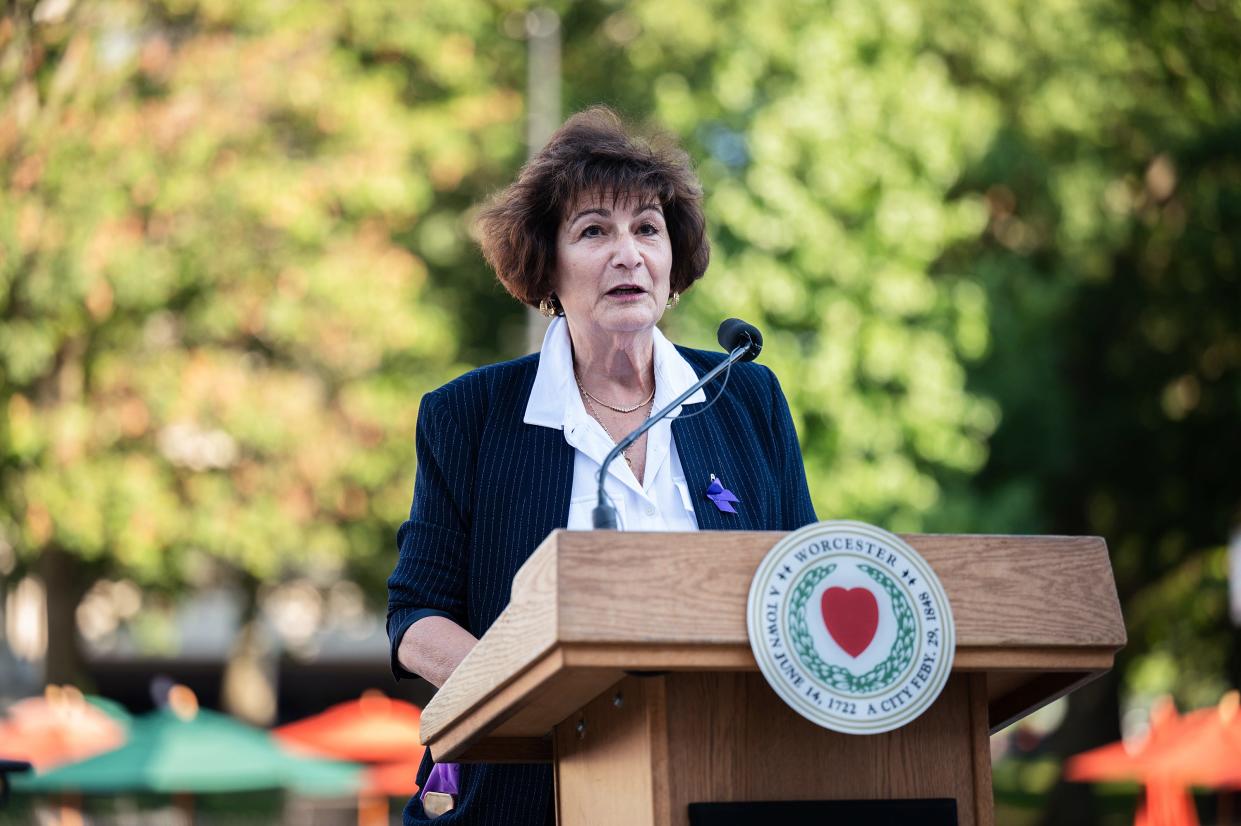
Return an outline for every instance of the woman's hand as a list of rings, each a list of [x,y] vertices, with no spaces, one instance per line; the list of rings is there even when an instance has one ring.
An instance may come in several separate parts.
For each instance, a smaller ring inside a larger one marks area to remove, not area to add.
[[[414,623],[407,629],[400,642],[397,653],[398,660],[405,669],[422,677],[439,689],[478,641],[472,634],[451,620],[441,616],[428,616]]]

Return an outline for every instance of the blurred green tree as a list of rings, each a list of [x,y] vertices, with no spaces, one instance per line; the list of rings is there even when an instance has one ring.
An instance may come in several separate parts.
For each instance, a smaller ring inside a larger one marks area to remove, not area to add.
[[[1004,504],[1022,503],[1020,530],[1099,534],[1108,538],[1131,642],[1108,681],[1072,697],[1069,717],[1048,746],[1062,756],[1116,737],[1122,702],[1141,708],[1159,693],[1172,693],[1184,708],[1213,703],[1227,686],[1241,685],[1241,644],[1224,607],[1221,546],[1241,524],[1241,202],[1241,9],[1237,3],[1149,2],[1140,4],[987,6],[980,14],[958,17],[959,35],[934,40],[961,85],[994,90],[1006,123],[983,160],[968,171],[960,188],[985,193],[992,210],[988,230],[978,242],[956,251],[988,294],[994,347],[972,375],[974,387],[1000,402],[1005,415],[983,472],[962,489],[974,512],[1018,513]],[[1086,787],[1061,786],[1052,793],[1045,823],[1096,823]]]
[[[253,3],[237,0],[18,3],[0,16],[0,180],[0,404],[4,412],[0,455],[0,533],[49,586],[49,682],[81,677],[74,622],[76,602],[98,576],[129,577],[149,588],[175,590],[220,564],[253,586],[297,571],[346,572],[378,596],[392,561],[392,530],[407,510],[413,475],[413,431],[419,395],[460,371],[459,325],[471,317],[444,311],[466,283],[483,293],[460,214],[520,158],[520,93],[495,78],[516,77],[521,46],[503,35],[496,8],[482,1]]]
[[[1071,716],[1050,746],[1061,755],[1117,736],[1120,695],[1170,691],[1193,703],[1241,681],[1241,646],[1216,593],[1201,599],[1184,586],[1241,520],[1241,117],[1241,7],[1236,3],[940,3],[782,0],[760,3],[649,1],[616,6],[564,3],[567,87],[573,108],[602,99],[673,129],[699,159],[716,249],[712,273],[669,322],[704,345],[717,318],[740,312],[771,331],[764,359],[780,372],[797,420],[820,515],[858,517],[909,530],[1099,533],[1110,541],[1122,600],[1135,607],[1130,648],[1109,680],[1075,697]],[[1082,787],[1057,790],[1044,818],[1051,824],[1095,822]],[[1171,644],[1188,630],[1213,640],[1208,646]]]
[[[559,1],[567,112],[601,101],[673,131],[699,163],[715,251],[710,275],[667,320],[679,341],[711,347],[715,322],[735,313],[759,323],[794,410],[820,515],[869,519],[896,529],[1102,533],[1110,542],[1123,599],[1136,608],[1128,658],[1109,681],[1080,696],[1054,747],[1064,753],[1115,735],[1119,691],[1174,690],[1184,701],[1241,677],[1241,645],[1223,624],[1217,552],[1238,519],[1241,319],[1241,9],[1235,0],[1005,4],[843,0],[638,0],[625,4]],[[19,4],[0,21],[0,268],[3,534],[69,595],[106,570],[174,587],[205,557],[267,580],[292,567],[347,564],[377,599],[391,559],[391,530],[408,503],[416,395],[466,366],[516,355],[524,313],[501,292],[468,241],[469,208],[512,176],[521,159],[524,2],[241,3],[235,0]],[[1230,642],[1227,656],[1202,665],[1198,647],[1175,644],[1188,629]],[[1079,801],[1048,811],[1049,823],[1083,822],[1090,809]],[[1212,583],[1211,599],[1198,599],[1185,581]],[[1192,623],[1160,622],[1178,604]]]
[[[967,477],[983,465],[998,416],[997,406],[967,388],[964,364],[983,355],[988,345],[986,296],[978,284],[941,264],[950,250],[979,236],[987,224],[987,204],[981,195],[953,191],[968,165],[983,156],[999,121],[999,107],[988,94],[955,86],[946,61],[922,48],[926,20],[916,3],[678,2],[651,0],[623,5],[565,4],[565,87],[573,109],[600,100],[673,131],[698,161],[714,244],[710,273],[667,320],[680,339],[714,348],[714,326],[724,317],[737,314],[760,325],[769,341],[762,359],[778,373],[794,410],[814,499],[820,516],[868,519],[901,531],[923,529],[942,500],[944,477]]]

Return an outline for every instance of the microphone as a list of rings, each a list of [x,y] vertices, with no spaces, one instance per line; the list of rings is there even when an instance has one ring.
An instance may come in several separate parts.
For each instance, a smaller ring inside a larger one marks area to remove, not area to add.
[[[761,352],[763,341],[761,333],[755,326],[736,318],[730,318],[722,322],[718,330],[717,339],[723,349],[731,353],[739,346],[745,344],[748,348],[746,354],[739,360],[744,361],[753,361]]]
[[[622,439],[606,456],[597,475],[597,505],[592,511],[593,530],[616,530],[618,526],[616,510],[608,502],[604,484],[609,464],[628,447],[658,422],[667,416],[688,398],[738,361],[753,361],[762,350],[762,335],[756,327],[736,318],[731,318],[724,321],[718,329],[717,340],[723,349],[729,352],[729,356],[661,410],[647,419],[641,426]]]

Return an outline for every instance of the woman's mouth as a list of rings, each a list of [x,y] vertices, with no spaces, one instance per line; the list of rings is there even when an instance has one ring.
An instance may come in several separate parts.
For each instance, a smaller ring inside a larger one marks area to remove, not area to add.
[[[607,295],[611,297],[622,299],[630,299],[639,297],[645,295],[646,291],[635,285],[621,285],[608,291]]]

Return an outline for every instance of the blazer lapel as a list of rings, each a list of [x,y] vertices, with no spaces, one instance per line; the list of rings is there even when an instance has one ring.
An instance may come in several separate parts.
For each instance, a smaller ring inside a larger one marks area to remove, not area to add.
[[[512,398],[512,418],[504,417],[514,424],[509,448],[515,451],[514,476],[523,480],[522,488],[529,494],[522,502],[523,513],[516,523],[526,526],[531,533],[528,546],[532,552],[552,530],[565,527],[571,499],[575,451],[565,440],[563,431],[542,426],[525,424],[522,420],[534,383],[538,361],[533,359],[519,391]]]
[[[758,530],[763,523],[763,500],[750,485],[745,470],[746,462],[755,460],[751,447],[755,435],[751,433],[737,434],[724,427],[722,416],[704,415],[672,422],[672,431],[699,527],[704,530]],[[521,422],[534,380],[537,361],[532,363],[529,374],[510,399],[516,430],[512,433],[514,447],[520,445],[515,471],[527,490],[540,492],[521,503],[524,511],[517,521],[528,529],[531,551],[552,530],[565,527],[572,491],[575,450],[565,441],[563,431]],[[724,513],[705,495],[713,474],[741,499],[734,505],[736,513]],[[693,412],[700,405],[688,405],[686,411]]]
[[[527,458],[537,467],[536,473],[547,473],[542,484],[548,495],[539,498],[531,514],[532,524],[540,526],[541,534],[535,544],[553,530],[565,527],[571,499],[575,451],[567,442],[562,431],[539,426],[523,425],[537,432],[533,436],[532,441],[535,446],[534,455]]]
[[[761,501],[754,492],[746,489],[743,462],[745,452],[740,443],[753,435],[740,435],[726,432],[717,417],[705,415],[682,420],[674,418],[672,430],[700,529],[707,530],[756,530],[760,524]],[[742,500],[734,504],[736,513],[723,512],[705,495],[713,474],[726,486]],[[696,405],[687,409],[692,413]]]
[[[710,480],[712,462],[708,446],[708,436],[702,424],[705,417],[699,416],[687,420],[673,419],[672,431],[699,527],[703,530],[726,530],[730,527],[724,524],[724,516],[731,516],[722,512],[706,497],[705,492]]]

